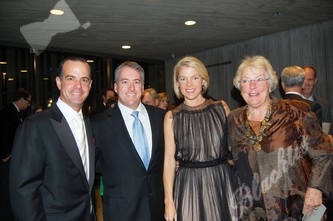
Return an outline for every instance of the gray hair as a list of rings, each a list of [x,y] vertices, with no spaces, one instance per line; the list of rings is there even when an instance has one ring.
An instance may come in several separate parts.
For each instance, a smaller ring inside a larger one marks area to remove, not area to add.
[[[281,82],[284,83],[284,86],[287,87],[302,86],[305,79],[305,73],[303,69],[301,67],[297,66],[290,66],[285,68],[284,68],[281,74]]]
[[[142,83],[144,83],[144,70],[138,63],[131,61],[126,61],[124,62],[116,68],[115,72],[115,76],[114,78],[116,83],[118,80],[118,78],[122,68],[124,67],[128,67],[134,69],[139,72],[141,77]]]

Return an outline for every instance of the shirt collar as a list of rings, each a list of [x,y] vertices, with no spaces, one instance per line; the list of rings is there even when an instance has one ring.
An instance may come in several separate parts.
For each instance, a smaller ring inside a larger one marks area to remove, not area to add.
[[[64,102],[59,98],[58,97],[57,103],[56,103],[58,107],[66,119],[68,123],[69,122],[74,119],[77,115],[78,114],[80,114],[82,117],[82,110],[81,108],[79,112],[77,112],[70,107],[69,105]]]

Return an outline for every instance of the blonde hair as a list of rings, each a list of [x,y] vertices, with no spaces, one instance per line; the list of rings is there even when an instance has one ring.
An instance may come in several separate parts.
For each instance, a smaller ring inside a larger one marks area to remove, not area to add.
[[[200,76],[204,79],[203,84],[202,90],[201,94],[204,94],[207,90],[209,86],[210,80],[210,78],[207,70],[204,64],[198,59],[192,56],[185,56],[185,57],[178,61],[174,68],[173,77],[173,87],[175,94],[179,99],[184,97],[181,93],[177,84],[178,79],[179,71],[182,67],[190,67],[196,70]]]

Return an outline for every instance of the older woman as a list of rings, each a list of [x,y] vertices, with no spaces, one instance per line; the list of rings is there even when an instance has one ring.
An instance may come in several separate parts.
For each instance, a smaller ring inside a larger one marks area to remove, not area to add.
[[[307,104],[294,100],[277,100],[269,95],[276,88],[278,81],[270,62],[262,56],[246,57],[239,67],[233,81],[234,86],[240,90],[241,94],[247,105],[231,112],[229,116],[229,144],[234,160],[234,166],[239,184],[239,189],[235,192],[239,201],[242,220],[301,220],[304,213],[308,215],[323,202],[323,196],[328,196],[332,190],[331,168],[333,161],[333,148],[327,136],[322,131],[315,115]]]

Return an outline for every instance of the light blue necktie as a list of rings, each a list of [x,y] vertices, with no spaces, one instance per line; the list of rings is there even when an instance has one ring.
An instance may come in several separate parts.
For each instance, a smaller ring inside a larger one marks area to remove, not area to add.
[[[137,111],[133,111],[131,115],[135,118],[133,124],[132,128],[133,142],[140,157],[144,164],[146,169],[148,169],[150,158],[148,143],[146,135],[142,124],[138,116],[139,112]]]

